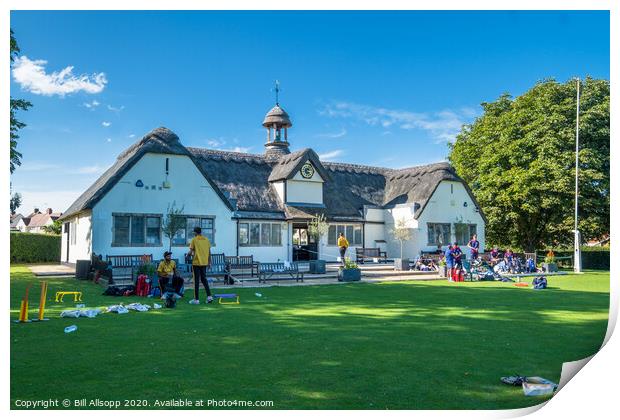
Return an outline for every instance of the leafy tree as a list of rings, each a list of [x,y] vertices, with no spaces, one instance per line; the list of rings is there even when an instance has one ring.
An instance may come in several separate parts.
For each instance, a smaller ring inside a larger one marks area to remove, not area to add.
[[[540,82],[521,96],[514,98],[507,94],[501,95],[496,101],[482,104],[484,113],[470,125],[465,125],[450,148],[449,159],[459,175],[468,183],[488,219],[486,229],[487,243],[533,251],[541,246],[554,247],[571,244],[573,239],[574,211],[576,80],[571,80],[562,84],[553,79]],[[610,209],[610,118],[610,81],[588,78],[581,82],[579,197],[579,226],[583,241],[609,233]]]
[[[184,209],[184,207],[176,208],[176,204],[174,201],[168,205],[165,218],[162,225],[162,230],[164,234],[169,240],[169,250],[171,253],[172,245],[172,241],[175,235],[181,230],[185,228],[186,222],[184,217],[182,217]]]
[[[16,212],[17,208],[19,208],[22,202],[22,198],[20,193],[15,193],[11,196],[10,201],[10,210],[12,215]]]
[[[12,174],[17,166],[21,165],[21,153],[17,151],[17,141],[19,138],[18,131],[27,125],[17,119],[15,113],[19,110],[27,111],[32,105],[29,101],[21,99],[15,99],[11,97],[10,100],[10,171]],[[20,49],[15,38],[12,30],[10,30],[10,62],[13,63],[14,59],[18,56]]]
[[[61,234],[62,230],[62,222],[59,220],[55,220],[52,224],[52,225],[45,226],[42,228],[46,233],[53,234],[57,234],[57,235]]]
[[[329,228],[329,225],[324,214],[315,214],[311,220],[308,224],[308,234],[316,240],[320,245],[323,238],[327,233]]]
[[[402,218],[397,220],[394,227],[391,229],[391,233],[394,238],[400,242],[400,259],[403,260],[403,246],[404,242],[411,239],[411,230],[407,226],[406,219]]]

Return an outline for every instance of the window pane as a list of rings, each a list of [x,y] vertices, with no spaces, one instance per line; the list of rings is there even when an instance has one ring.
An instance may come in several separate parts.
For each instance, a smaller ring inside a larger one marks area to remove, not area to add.
[[[145,244],[145,230],[144,232],[145,227],[144,223],[145,223],[144,217],[140,216],[131,216],[131,244]]]
[[[427,241],[428,245],[437,245],[438,241],[435,232],[435,224],[429,223],[427,225],[427,234],[428,236]]]
[[[460,245],[464,244],[468,242],[468,225],[460,223],[456,223],[458,224],[455,224],[455,239],[458,243]]]
[[[354,230],[352,225],[348,225],[347,227],[346,225],[346,235],[345,235],[348,242],[352,243],[354,242],[354,236],[353,232]]]
[[[207,237],[212,245],[214,242],[214,238],[213,219],[209,218],[202,218],[200,224],[201,222],[202,234],[203,236]]]
[[[251,223],[250,226],[250,245],[259,245],[260,241],[260,224],[256,223]]]
[[[272,224],[271,227],[271,245],[275,245],[277,246],[281,245],[281,225],[279,224]]]
[[[330,225],[328,231],[328,245],[333,245],[334,247],[337,243],[337,240],[336,225]]]
[[[448,245],[451,241],[451,225],[449,224],[440,224],[442,225],[438,225],[442,228],[443,237],[442,240],[441,245]]]
[[[345,233],[346,227],[343,225],[337,225],[337,238],[340,234],[341,233],[346,236]]]
[[[308,233],[307,229],[300,229],[300,245],[308,245]]]
[[[354,242],[352,242],[356,245],[362,245],[362,229],[360,226],[356,226],[354,230]]]
[[[186,219],[185,217],[181,217],[182,220],[181,227],[174,236],[173,239],[173,244],[176,245],[185,245],[187,244],[186,237]]]
[[[188,244],[195,235],[193,229],[198,226],[200,226],[200,219],[198,218],[197,218],[190,217],[186,218],[186,239]]]
[[[114,216],[114,244],[129,244],[129,216]],[[74,243],[75,224],[73,222],[70,228],[72,243]]]
[[[239,228],[239,244],[242,245],[247,245],[249,242],[249,225],[246,223],[240,223]]]
[[[473,224],[469,225],[469,235],[470,239],[474,234],[477,234],[477,225]]]
[[[270,245],[271,233],[271,224],[269,223],[262,223],[261,226],[261,239],[260,241],[261,245]]]
[[[157,244],[161,243],[160,230],[160,217],[148,217],[146,220],[147,227],[146,230],[146,244]]]

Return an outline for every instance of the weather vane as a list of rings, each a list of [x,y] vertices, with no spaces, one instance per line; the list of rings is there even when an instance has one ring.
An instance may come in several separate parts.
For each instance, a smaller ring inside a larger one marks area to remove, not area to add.
[[[276,79],[274,89],[275,93],[276,105],[279,105],[279,93],[281,89],[280,88],[280,82],[277,80]]]

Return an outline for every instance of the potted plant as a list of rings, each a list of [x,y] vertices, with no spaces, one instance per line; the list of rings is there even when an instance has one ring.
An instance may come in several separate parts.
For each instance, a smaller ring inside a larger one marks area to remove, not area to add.
[[[406,222],[404,218],[400,218],[396,223],[394,227],[391,232],[395,239],[400,242],[400,258],[394,259],[394,266],[395,270],[405,271],[409,270],[409,258],[403,258],[403,245],[404,241],[410,240],[411,236],[410,229],[406,226]]]
[[[555,255],[554,253],[551,249],[546,255],[544,262],[542,265],[543,268],[546,273],[557,272],[558,270],[557,264],[555,262]]]
[[[313,237],[318,245],[318,251],[322,246],[324,236],[328,233],[329,226],[324,215],[315,214],[315,215],[309,223],[308,226],[308,234]],[[325,274],[326,270],[326,264],[325,260],[319,259],[317,254],[310,262],[310,272],[316,274]]]
[[[439,260],[438,264],[439,270],[439,275],[442,277],[447,278],[447,268],[446,264],[445,257],[443,257]]]
[[[345,258],[344,266],[340,267],[338,270],[338,281],[348,282],[353,281],[361,281],[361,271],[355,262],[354,262],[349,258]]]

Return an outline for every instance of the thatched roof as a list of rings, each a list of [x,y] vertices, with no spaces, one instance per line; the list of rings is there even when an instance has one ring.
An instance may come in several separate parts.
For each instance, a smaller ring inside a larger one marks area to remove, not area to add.
[[[310,161],[324,181],[328,181],[331,179],[329,174],[322,165],[318,156],[312,149],[307,148],[283,156],[276,161],[268,179],[269,182],[284,180],[292,178],[301,168],[305,162]]]
[[[91,209],[127,172],[145,153],[154,153],[180,155],[184,155],[189,157],[194,161],[194,156],[181,144],[177,135],[170,130],[164,127],[160,127],[151,131],[142,138],[120,154],[114,164],[106,171],[83,193],[78,198],[64,213],[60,219],[64,220],[87,209]],[[213,182],[209,178],[207,174],[202,172],[206,179],[214,186]],[[225,196],[221,195],[222,199],[230,206]],[[222,194],[216,188],[217,193]]]
[[[457,176],[453,168],[447,162],[396,170],[385,168],[343,163],[321,162],[317,154],[310,148],[281,156],[244,153],[189,147],[185,148],[174,133],[164,128],[159,128],[148,134],[121,154],[113,166],[109,169],[71,205],[62,218],[66,218],[85,209],[91,208],[127,171],[145,152],[188,155],[226,204],[235,212],[235,217],[275,219],[306,219],[316,214],[324,214],[329,220],[363,220],[364,206],[387,208],[406,203],[416,203],[415,217],[419,217],[440,182],[445,180],[463,182],[475,205],[479,207],[467,185]],[[292,178],[307,160],[312,162],[320,176],[325,180],[323,192],[324,206],[283,205],[271,183]]]

